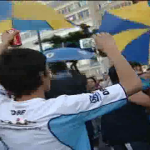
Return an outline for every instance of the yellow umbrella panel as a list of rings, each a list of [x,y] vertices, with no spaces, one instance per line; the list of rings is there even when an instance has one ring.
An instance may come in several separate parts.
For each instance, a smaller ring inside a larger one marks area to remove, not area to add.
[[[30,1],[19,1],[21,2],[15,1],[2,1],[4,2],[0,2],[0,10],[0,14],[4,14],[1,11],[2,10],[1,8],[4,7],[6,7],[2,9],[8,10],[6,12],[6,14],[10,14],[11,12],[11,15],[3,15],[1,20],[1,16],[0,18],[0,32],[2,32],[11,28],[15,28],[19,30],[41,30],[50,29],[54,30],[64,28],[72,28],[74,27],[70,22],[66,21],[63,15],[58,13],[50,7],[49,7],[38,2]]]

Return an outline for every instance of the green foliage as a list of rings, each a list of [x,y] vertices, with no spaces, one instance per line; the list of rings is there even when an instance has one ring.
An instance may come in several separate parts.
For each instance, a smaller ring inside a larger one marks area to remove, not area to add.
[[[87,33],[86,29],[90,27],[85,24],[81,24],[80,26],[82,29],[82,31],[70,32],[67,36],[63,37],[54,35],[53,37],[44,39],[43,38],[42,43],[47,43],[54,44],[53,48],[54,47],[57,47],[63,43],[72,42],[70,43],[79,42],[79,40],[84,38],[88,38],[92,35],[89,33]],[[37,41],[35,44],[39,44]]]

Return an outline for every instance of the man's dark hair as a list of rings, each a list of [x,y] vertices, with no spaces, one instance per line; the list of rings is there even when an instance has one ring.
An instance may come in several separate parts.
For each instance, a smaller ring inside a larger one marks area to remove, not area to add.
[[[39,87],[39,86],[43,84],[41,78],[41,73],[45,74],[43,75],[47,75],[46,72],[46,57],[41,53],[37,51],[30,49],[26,48],[18,49],[14,48],[14,49],[4,51],[0,57],[0,82],[4,87],[7,90],[13,93],[15,97],[19,98],[20,97],[23,95],[29,95],[33,92],[37,90]]]
[[[112,84],[116,84],[119,83],[119,78],[117,74],[116,70],[114,66],[113,66],[109,68],[109,73],[108,73],[111,80]]]
[[[97,83],[96,79],[93,77],[88,77],[87,80],[91,79],[92,80],[96,83]]]
[[[67,66],[65,62],[57,62],[53,63],[49,63],[50,71],[51,69],[52,73],[56,74],[56,73],[67,70]]]

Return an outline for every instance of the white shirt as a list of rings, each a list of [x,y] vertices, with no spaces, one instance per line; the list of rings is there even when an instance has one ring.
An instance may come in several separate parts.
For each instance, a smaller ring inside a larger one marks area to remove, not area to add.
[[[107,113],[112,110],[119,108],[126,104],[126,95],[124,91],[121,86],[118,84],[107,88],[106,90],[100,91],[99,90],[94,93],[90,94],[82,94],[70,96],[64,95],[57,98],[53,99],[46,100],[41,98],[37,98],[26,101],[21,102],[17,102],[8,98],[7,95],[2,94],[0,97],[0,136],[2,140],[3,146],[8,150],[72,150],[70,149],[81,150],[89,150],[90,148],[88,138],[85,126],[85,122]],[[5,93],[5,89],[1,89],[0,93]]]

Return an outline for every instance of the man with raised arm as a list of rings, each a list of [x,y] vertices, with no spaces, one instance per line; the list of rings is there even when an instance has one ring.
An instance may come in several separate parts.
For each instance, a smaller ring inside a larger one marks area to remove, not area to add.
[[[53,99],[45,100],[45,92],[50,89],[50,80],[49,71],[46,65],[46,57],[40,52],[30,49],[23,48],[21,49],[7,49],[17,32],[13,34],[3,33],[2,38],[3,43],[0,46],[0,82],[3,87],[14,95],[14,99],[8,100],[8,97],[3,94],[0,97],[0,137],[3,144],[7,149],[16,150],[35,150],[33,149],[42,150],[72,150],[70,149],[79,150],[90,150],[89,142],[85,126],[85,122],[107,113],[126,104],[127,96],[131,96],[142,89],[141,81],[140,80],[127,62],[118,50],[114,40],[112,36],[104,33],[94,36],[97,46],[103,50],[113,62],[114,66],[115,66],[119,77],[120,83],[109,87],[101,91],[98,90],[91,94],[82,94],[69,96],[63,95]]]

